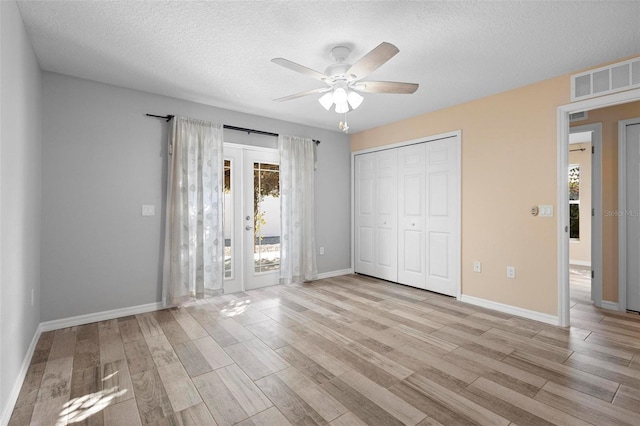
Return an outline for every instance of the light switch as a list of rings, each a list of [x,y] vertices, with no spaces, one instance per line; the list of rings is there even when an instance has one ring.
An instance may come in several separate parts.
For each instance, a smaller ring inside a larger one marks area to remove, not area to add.
[[[154,216],[155,214],[155,206],[153,205],[142,205],[142,216]]]
[[[553,205],[539,205],[539,216],[544,217],[552,217],[553,215]]]

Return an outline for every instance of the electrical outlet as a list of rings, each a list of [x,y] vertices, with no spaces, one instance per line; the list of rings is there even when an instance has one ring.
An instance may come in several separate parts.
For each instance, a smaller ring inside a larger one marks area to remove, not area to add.
[[[515,279],[516,275],[516,272],[515,267],[512,266],[508,266],[507,269],[507,277],[510,278]]]
[[[319,253],[320,255],[324,255],[325,253],[325,249],[324,247],[320,247],[319,249]]]
[[[480,273],[481,271],[481,262],[479,261],[474,261],[473,264],[473,268],[474,272]]]
[[[142,216],[154,216],[155,214],[155,206],[153,205],[142,205],[142,207],[141,212]]]

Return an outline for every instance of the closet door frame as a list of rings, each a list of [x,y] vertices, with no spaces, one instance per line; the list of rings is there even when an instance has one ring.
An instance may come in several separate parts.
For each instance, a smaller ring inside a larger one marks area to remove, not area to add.
[[[455,250],[458,254],[455,264],[453,268],[456,274],[457,287],[455,297],[460,300],[461,294],[461,204],[461,153],[462,131],[457,129],[456,131],[427,136],[378,147],[355,151],[351,153],[351,236],[351,272],[354,273],[355,263],[355,169],[355,157],[357,155],[422,143],[426,143],[443,139],[451,138],[451,143],[457,144],[456,148],[457,156],[456,160],[458,172],[457,179],[458,195],[455,197],[456,209],[458,213],[456,229],[457,237],[455,240],[456,245]]]

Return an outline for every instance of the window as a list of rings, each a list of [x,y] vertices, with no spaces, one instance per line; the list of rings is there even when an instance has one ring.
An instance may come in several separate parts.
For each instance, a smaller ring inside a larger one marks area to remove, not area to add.
[[[570,239],[580,239],[580,165],[570,165],[569,168],[568,179],[569,193]]]

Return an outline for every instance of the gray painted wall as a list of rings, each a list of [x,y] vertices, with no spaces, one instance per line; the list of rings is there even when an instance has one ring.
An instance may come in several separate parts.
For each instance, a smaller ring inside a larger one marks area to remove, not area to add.
[[[182,115],[232,125],[322,140],[318,150],[318,167],[316,173],[316,222],[317,246],[325,246],[326,255],[317,257],[319,273],[350,268],[350,154],[349,137],[345,134],[237,112],[57,74],[45,72],[43,78],[43,164],[42,302],[41,317],[45,321],[151,303],[160,301],[164,199],[166,176],[166,145],[168,124],[159,119],[145,117],[145,113]],[[225,131],[225,141],[230,142],[277,147],[276,138]],[[157,216],[141,217],[141,204],[155,204]],[[320,108],[318,114],[327,113]]]
[[[0,3],[0,220],[0,425],[7,421],[13,407],[8,405],[14,386],[19,386],[18,377],[26,354],[40,321],[39,293],[40,289],[41,159],[41,73],[30,43],[27,38],[20,13],[15,2],[4,2]],[[32,288],[35,292],[34,306],[30,303]]]

